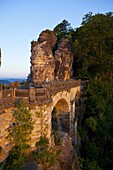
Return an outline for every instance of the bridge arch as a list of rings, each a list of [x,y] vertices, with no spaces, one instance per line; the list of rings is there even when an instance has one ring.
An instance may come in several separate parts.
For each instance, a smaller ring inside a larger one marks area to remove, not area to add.
[[[77,113],[75,104],[77,99],[78,99],[78,95],[80,91],[80,87],[74,87],[76,88],[71,88],[71,89],[56,93],[55,95],[52,95],[52,103],[51,103],[49,112],[51,123],[49,127],[50,127],[50,133],[51,135],[57,131],[60,131],[62,136],[65,133],[61,133],[63,132],[68,133],[72,139],[73,144],[76,145],[77,143],[77,118],[76,120]]]
[[[65,132],[70,133],[70,110],[69,103],[65,100],[67,99],[62,98],[60,99],[55,103],[53,108],[51,118],[52,116],[52,129],[53,133],[57,131],[61,132]]]

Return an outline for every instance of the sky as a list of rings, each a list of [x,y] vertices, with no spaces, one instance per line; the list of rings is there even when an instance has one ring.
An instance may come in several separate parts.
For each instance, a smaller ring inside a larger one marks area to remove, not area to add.
[[[0,46],[2,53],[2,63],[0,69],[0,78],[7,77],[12,78],[26,78],[30,72],[30,60],[31,52],[30,54],[31,46],[30,42],[37,39],[40,33],[44,30],[48,29],[53,30],[56,25],[57,25],[65,19],[70,23],[73,28],[79,27],[82,21],[83,16],[89,12],[93,12],[93,14],[100,13],[113,12],[113,0],[0,0]]]

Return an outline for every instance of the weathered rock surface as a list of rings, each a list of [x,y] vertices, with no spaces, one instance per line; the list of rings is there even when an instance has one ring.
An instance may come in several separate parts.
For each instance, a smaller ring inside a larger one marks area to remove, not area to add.
[[[38,42],[41,43],[42,43],[46,41],[48,42],[48,47],[49,45],[51,49],[51,51],[56,43],[57,39],[57,38],[55,34],[51,31],[50,30],[46,30],[44,31],[39,35]]]
[[[58,158],[57,157],[57,161],[55,165],[48,168],[47,170],[71,170],[73,169],[80,170],[77,163],[77,159],[75,151],[73,147],[71,138],[70,137],[67,133],[64,133],[61,141],[61,145],[60,148],[61,152]],[[45,170],[43,165],[39,165],[38,168],[38,170]]]
[[[57,43],[57,38],[55,34],[52,31],[48,30],[44,30],[39,36],[38,40],[36,41],[32,41],[31,44],[31,67],[30,74],[28,78],[28,82],[30,83],[31,82],[36,85],[42,84],[49,81],[61,79],[64,80],[69,79],[72,73],[72,67],[73,57],[72,48],[68,39],[64,38],[63,38],[58,42]]]
[[[30,82],[32,82],[37,85],[40,84],[42,84],[49,81],[54,80],[54,77],[55,63],[53,55],[52,50],[56,42],[57,38],[52,31],[48,30],[44,31],[40,34],[37,42],[33,41],[32,45],[31,54],[31,71],[29,79]]]
[[[50,167],[48,170],[62,170],[60,165],[58,161],[57,161],[55,165],[55,166]]]
[[[68,39],[64,38],[62,38],[58,45],[58,47],[56,51],[55,52],[55,78],[58,79],[62,79],[64,80],[69,79],[72,73],[72,65],[73,57],[72,48],[70,43]]]
[[[61,152],[58,158],[58,161],[62,170],[71,170],[73,167],[73,169],[76,168],[77,163],[76,162],[76,156],[75,151],[73,147],[71,137],[66,133],[65,132],[63,138],[62,136],[61,148]]]
[[[32,162],[27,163],[25,169],[26,170],[37,170],[38,169],[38,165],[36,161],[32,161]]]

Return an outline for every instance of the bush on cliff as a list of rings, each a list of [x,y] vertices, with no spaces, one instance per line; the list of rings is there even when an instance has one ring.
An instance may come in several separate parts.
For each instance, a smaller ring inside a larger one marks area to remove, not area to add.
[[[22,149],[26,144],[27,146],[27,142],[29,142],[29,134],[30,136],[32,129],[33,131],[33,123],[32,119],[31,114],[24,106],[24,102],[22,101],[21,100],[17,106],[16,110],[15,110],[13,115],[14,119],[14,121],[13,125],[12,130],[9,135],[10,137],[10,139],[11,137],[13,141],[16,146],[20,146]]]
[[[4,169],[5,170],[23,170],[24,168],[23,164],[24,164],[26,160],[26,156],[25,152],[27,147],[28,149],[29,145],[28,146],[29,139],[29,135],[30,135],[33,128],[33,122],[31,117],[31,113],[25,108],[24,103],[23,101],[20,101],[17,105],[16,111],[15,109],[13,116],[14,116],[14,121],[13,125],[12,130],[9,134],[9,138],[13,141],[15,145],[11,151],[8,158],[7,157],[6,163]]]
[[[52,146],[52,149],[49,145],[49,140],[44,136],[43,135],[40,139],[40,141],[36,143],[37,148],[37,152],[33,152],[34,158],[38,163],[38,164],[42,164],[46,170],[47,169],[50,167],[55,165],[57,160],[58,154],[59,156],[60,151],[58,146],[54,146],[54,149]]]

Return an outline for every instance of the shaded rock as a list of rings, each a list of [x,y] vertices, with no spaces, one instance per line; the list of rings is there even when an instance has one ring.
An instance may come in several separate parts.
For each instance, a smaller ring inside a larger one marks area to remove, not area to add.
[[[50,167],[48,170],[62,170],[58,161],[57,161],[55,165],[55,166]]]
[[[61,143],[61,152],[57,160],[58,160],[59,163],[62,170],[72,170],[70,169],[75,168],[75,170],[77,165],[76,160],[76,156],[75,151],[72,145],[72,141],[70,136],[66,133],[63,133],[63,135]]]
[[[45,170],[43,165],[42,164],[38,164],[38,166],[37,170]]]
[[[69,79],[72,74],[72,69],[73,55],[71,45],[68,39],[64,38],[62,38],[58,45],[58,47],[56,51],[55,52],[55,78],[58,79],[62,79],[64,80]]]
[[[31,53],[33,49],[38,43],[38,42],[33,40],[31,43]]]
[[[57,38],[55,34],[54,35],[53,31],[51,31],[47,29],[47,30],[41,32],[41,34],[40,34],[38,39],[38,43],[42,43],[46,41],[49,43],[47,44],[51,47],[51,51],[56,43],[57,39]]]
[[[40,164],[38,166],[37,170],[62,170],[58,161],[57,161],[55,165],[48,168],[47,169],[44,165]]]
[[[38,168],[37,162],[36,161],[32,161],[32,162],[27,163],[25,169],[26,170],[37,170]]]

